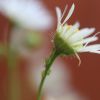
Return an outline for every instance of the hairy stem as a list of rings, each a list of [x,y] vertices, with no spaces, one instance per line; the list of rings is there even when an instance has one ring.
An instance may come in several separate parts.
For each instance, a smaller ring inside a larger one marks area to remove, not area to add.
[[[50,71],[51,66],[56,58],[59,54],[56,50],[53,50],[50,57],[47,59],[45,66],[45,71],[43,73],[42,77],[38,91],[37,100],[41,100],[42,90],[46,79]]]

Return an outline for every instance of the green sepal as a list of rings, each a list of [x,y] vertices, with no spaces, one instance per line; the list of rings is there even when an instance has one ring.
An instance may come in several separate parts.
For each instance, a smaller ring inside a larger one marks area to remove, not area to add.
[[[59,52],[61,54],[70,55],[75,53],[74,49],[67,43],[66,43],[62,37],[57,33],[54,39],[55,47],[58,53]]]

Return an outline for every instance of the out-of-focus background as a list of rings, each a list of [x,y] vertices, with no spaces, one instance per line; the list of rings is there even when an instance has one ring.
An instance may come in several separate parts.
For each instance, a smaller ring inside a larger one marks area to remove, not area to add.
[[[43,0],[44,1],[40,0],[44,3],[45,7],[46,10],[47,8],[49,13],[52,18],[52,24],[49,30],[43,31],[45,33],[40,33],[44,41],[39,46],[34,49],[28,50],[26,50],[26,52],[24,47],[20,49],[21,53],[19,57],[18,56],[19,64],[17,71],[15,69],[12,75],[15,73],[17,73],[19,77],[20,82],[16,81],[17,85],[20,83],[20,86],[21,100],[36,100],[36,93],[39,82],[40,73],[42,70],[44,63],[44,59],[48,57],[52,48],[52,44],[51,42],[53,33],[56,28],[56,19],[55,6],[59,6],[62,10],[63,11],[67,3],[68,7],[69,10],[73,2],[75,3],[75,10],[72,16],[68,22],[69,24],[73,24],[77,21],[79,21],[80,22],[81,28],[86,27],[94,27],[96,28],[96,32],[100,31],[100,21],[99,23],[100,17],[100,1],[98,0]],[[78,67],[78,62],[76,58],[72,56],[73,57],[61,57],[56,60],[53,66],[52,72],[50,77],[45,87],[44,95],[44,99],[47,100],[100,100],[100,55],[96,54],[82,53],[84,54],[79,54],[82,61],[81,65],[79,66]],[[13,28],[14,26],[9,19],[9,18],[2,13],[0,13],[0,46],[1,44],[5,45],[7,43],[12,42],[14,42],[10,44],[14,45],[14,47],[18,46],[20,42],[18,41],[22,40],[27,37],[27,33],[32,31],[24,29],[18,27],[18,31],[16,28]],[[7,57],[5,56],[0,56],[0,100],[8,100],[8,94],[9,88],[8,82],[9,84],[8,74],[9,76],[7,65]],[[40,11],[34,13],[37,13],[42,12],[41,8]],[[100,44],[100,39],[96,42]],[[39,20],[43,20],[41,16]],[[34,1],[33,3],[33,7],[35,5]],[[9,38],[10,37],[13,39],[9,40]],[[13,36],[13,32],[15,33]]]

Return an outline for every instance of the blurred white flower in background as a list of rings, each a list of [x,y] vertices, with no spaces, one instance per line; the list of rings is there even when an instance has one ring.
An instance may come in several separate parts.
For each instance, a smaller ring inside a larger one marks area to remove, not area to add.
[[[36,43],[35,46],[38,45],[35,40],[36,40],[36,35],[37,33],[39,37],[43,36],[42,32],[51,28],[53,24],[53,18],[50,13],[46,8],[42,1],[43,0],[4,0],[0,1],[0,12],[6,16],[7,17],[11,19],[9,20],[13,20],[15,23],[16,24],[18,23],[19,26],[15,25],[12,29],[11,31],[10,42],[11,47],[16,50],[19,54],[27,58],[27,57],[30,58],[33,56],[33,52],[35,51],[29,50],[29,48],[25,46],[27,45],[26,41],[29,42],[30,42],[31,46],[32,45],[34,45],[35,42]],[[29,37],[32,38],[27,41]],[[38,38],[37,36],[37,40],[39,40]],[[40,33],[41,31],[41,35]],[[33,44],[32,43],[33,42],[34,42]],[[34,50],[34,46],[33,47]]]
[[[50,14],[44,5],[41,0],[0,0],[0,12],[9,18],[11,19],[9,20],[11,20],[20,26],[20,27],[31,30],[43,30],[51,28],[53,21],[51,14]]]
[[[30,58],[30,59],[35,56],[35,52],[37,56],[38,56],[38,52],[37,54],[36,52],[41,51],[41,48],[37,48],[41,46],[42,43],[43,45],[42,41],[44,34],[40,33],[27,30],[24,29],[19,27],[14,27],[11,32],[10,41],[10,45],[12,49],[16,50],[16,53],[17,51],[19,55],[28,59]]]
[[[89,100],[85,97],[81,96],[78,96],[80,95],[75,92],[77,91],[71,91],[70,93],[66,93],[62,95],[56,96],[49,96],[51,95],[46,96],[45,100]]]

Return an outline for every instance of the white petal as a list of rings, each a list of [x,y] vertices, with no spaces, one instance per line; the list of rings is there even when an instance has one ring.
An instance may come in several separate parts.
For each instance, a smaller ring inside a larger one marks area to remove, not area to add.
[[[80,25],[77,21],[72,27],[71,25],[71,28],[64,33],[66,34],[64,34],[66,38],[67,39],[77,31]]]
[[[64,16],[67,10],[68,6],[66,5],[62,15],[61,18],[61,20]]]
[[[68,25],[66,23],[63,27],[63,30],[62,35],[64,35],[68,30]]]
[[[56,7],[57,20],[57,28],[61,22],[61,15],[62,17],[61,9],[58,7]]]
[[[83,39],[83,44],[86,43],[94,42],[94,41],[98,40],[98,37],[88,37],[90,38]]]
[[[100,54],[100,51],[90,51],[91,53],[95,53]]]
[[[99,33],[100,35],[100,32],[98,32],[91,37],[96,37]],[[90,43],[88,42],[84,45],[86,46]]]
[[[95,28],[89,28],[91,29],[87,28],[85,28],[81,30],[75,34],[71,37],[70,36],[70,41],[75,42],[79,41],[84,38],[92,34],[95,30]]]
[[[83,52],[95,51],[100,50],[100,44],[94,44],[96,45],[92,45],[85,47],[84,47],[80,50],[78,51]]]
[[[57,28],[57,32],[60,34],[62,34],[63,30],[63,26],[61,25],[60,24]]]
[[[77,45],[82,44],[93,42],[99,39],[97,38],[99,37],[90,37],[85,39],[84,39],[78,42],[73,43],[73,46]]]
[[[75,5],[73,3],[72,6],[67,16],[62,24],[65,24],[69,18],[70,18],[74,11]]]

